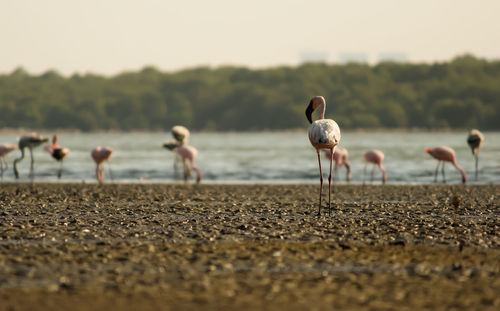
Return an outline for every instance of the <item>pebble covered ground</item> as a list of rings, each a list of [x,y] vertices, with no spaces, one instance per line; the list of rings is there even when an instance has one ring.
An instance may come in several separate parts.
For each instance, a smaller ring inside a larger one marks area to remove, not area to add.
[[[335,185],[331,214],[325,208],[321,216],[317,216],[318,185],[197,185],[171,184],[75,184],[2,183],[0,189],[0,310],[185,310],[257,309],[320,310],[336,309],[351,310],[500,310],[500,185]]]

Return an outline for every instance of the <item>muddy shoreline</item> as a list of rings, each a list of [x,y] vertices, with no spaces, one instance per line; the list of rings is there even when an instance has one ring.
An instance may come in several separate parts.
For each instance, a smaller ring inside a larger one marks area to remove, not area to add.
[[[312,310],[343,309],[446,310],[451,309],[496,310],[500,308],[500,185],[465,186],[461,185],[374,186],[348,185],[335,186],[331,213],[316,217],[318,185],[262,185],[104,184],[44,184],[2,183],[0,190],[0,310],[65,309],[82,310],[111,309],[129,310],[270,309]]]

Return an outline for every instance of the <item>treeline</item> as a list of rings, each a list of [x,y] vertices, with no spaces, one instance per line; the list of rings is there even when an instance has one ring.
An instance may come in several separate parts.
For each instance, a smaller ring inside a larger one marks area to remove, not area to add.
[[[280,67],[256,70],[241,67],[197,68],[167,74],[149,66],[138,72],[127,72],[111,77],[90,74],[65,77],[52,70],[40,75],[31,75],[20,68],[8,74],[0,75],[0,128],[79,129],[86,131],[99,130],[167,130],[178,123],[195,130],[264,130],[304,128],[308,125],[303,113],[310,98],[315,95],[324,95],[327,101],[327,117],[335,119],[343,129],[366,128],[439,129],[448,128],[478,128],[488,130],[500,130],[500,61],[489,61],[465,54],[446,63],[423,64],[383,63],[373,66],[362,64],[333,65],[317,63],[306,64],[296,67]]]

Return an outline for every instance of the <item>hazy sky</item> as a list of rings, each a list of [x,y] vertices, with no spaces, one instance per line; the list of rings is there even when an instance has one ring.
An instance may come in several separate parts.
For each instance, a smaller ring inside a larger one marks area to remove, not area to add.
[[[282,0],[28,0],[0,0],[0,73],[7,73],[20,66],[32,73],[40,73],[52,68],[65,75],[90,72],[102,74],[114,74],[127,70],[138,70],[149,64],[167,72],[200,65],[217,66],[227,64],[257,67],[298,64],[302,53],[326,53],[328,62],[338,62],[340,53],[358,52],[367,54],[371,62],[376,61],[380,53],[391,52],[406,53],[411,62],[428,62],[449,60],[459,54],[470,53],[480,57],[500,59],[500,1],[495,0]]]

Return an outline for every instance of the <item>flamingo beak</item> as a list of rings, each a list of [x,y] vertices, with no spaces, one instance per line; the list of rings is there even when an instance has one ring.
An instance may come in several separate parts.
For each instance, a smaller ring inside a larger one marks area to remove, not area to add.
[[[313,106],[312,101],[311,101],[308,106],[305,112],[307,118],[310,123],[312,124],[312,114],[314,110]]]
[[[163,144],[163,147],[167,149],[172,150],[176,149],[178,146],[178,144],[173,142],[167,142]]]

